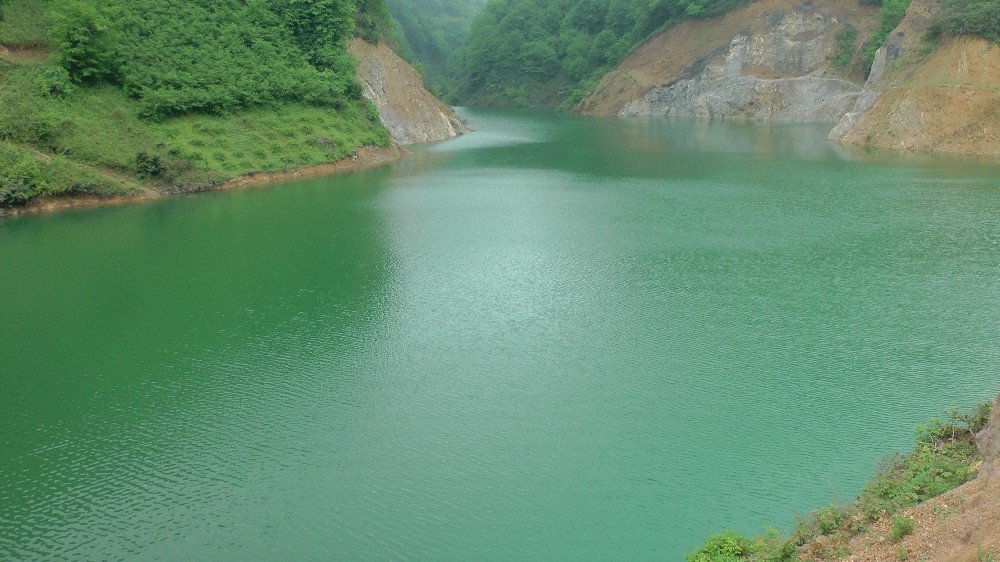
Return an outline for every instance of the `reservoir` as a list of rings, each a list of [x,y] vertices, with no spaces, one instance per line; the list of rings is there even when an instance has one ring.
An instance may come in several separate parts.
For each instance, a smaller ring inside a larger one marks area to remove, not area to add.
[[[830,126],[588,118],[534,111],[462,110],[474,133],[424,148],[386,168],[275,185],[0,221],[0,559],[326,560],[331,559],[679,559],[708,535],[727,528],[750,534],[771,525],[787,531],[794,515],[853,497],[883,455],[910,447],[914,423],[994,397],[1000,388],[1000,165],[986,161],[848,149],[825,140]]]

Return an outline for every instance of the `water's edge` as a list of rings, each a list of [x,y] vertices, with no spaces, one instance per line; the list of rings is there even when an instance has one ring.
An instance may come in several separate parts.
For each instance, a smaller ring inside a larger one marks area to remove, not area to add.
[[[63,194],[39,197],[22,207],[0,208],[0,220],[42,213],[49,213],[84,207],[102,207],[151,201],[174,195],[182,195],[249,187],[263,187],[294,180],[301,180],[368,170],[393,163],[406,156],[410,152],[393,143],[385,148],[371,145],[362,147],[353,153],[338,160],[301,167],[295,167],[273,172],[259,171],[207,183],[178,185],[167,188],[155,189],[145,187],[132,193],[103,197],[91,195]]]

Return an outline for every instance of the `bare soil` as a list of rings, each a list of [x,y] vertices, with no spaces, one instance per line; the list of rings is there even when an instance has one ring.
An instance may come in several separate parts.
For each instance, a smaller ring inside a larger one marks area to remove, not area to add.
[[[1000,396],[995,400],[990,425],[977,436],[977,446],[984,459],[977,479],[899,514],[914,520],[914,532],[896,543],[891,540],[892,517],[886,516],[874,523],[864,532],[852,538],[846,546],[850,554],[838,559],[847,562],[877,562],[902,560],[944,562],[983,562],[987,560],[1000,560]],[[823,559],[810,554],[824,551],[823,545],[814,543],[804,546],[799,556],[806,561]]]
[[[899,61],[898,68],[887,70],[879,88],[881,92],[874,105],[843,138],[844,142],[911,150],[1000,156],[1000,46],[972,36],[947,39],[925,58],[913,51]]]
[[[451,108],[443,103],[427,90],[420,74],[408,63],[400,57],[385,43],[372,44],[355,37],[350,44],[350,51],[358,61],[357,76],[363,87],[365,96],[376,106],[383,124],[398,144],[405,146],[416,143],[445,140],[467,132],[467,128],[455,115]]]

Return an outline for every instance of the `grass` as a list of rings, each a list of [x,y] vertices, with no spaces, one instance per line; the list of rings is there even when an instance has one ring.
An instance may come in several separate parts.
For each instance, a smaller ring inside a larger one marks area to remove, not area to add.
[[[48,27],[49,21],[47,15],[50,4],[50,0],[1,0],[0,5],[0,11],[4,15],[0,20],[0,45],[18,48],[25,48],[46,46],[49,42]]]
[[[73,193],[83,193],[100,196],[106,196],[128,193],[139,189],[138,182],[108,174],[78,163],[60,155],[46,155],[26,147],[0,142],[0,206],[12,206],[26,202],[36,197]]]
[[[785,539],[773,530],[750,538],[730,531],[711,536],[697,549],[687,556],[687,562],[791,561],[797,559],[797,552],[804,547],[817,559],[840,558],[850,553],[847,546],[851,538],[865,531],[869,525],[884,516],[893,516],[890,540],[897,542],[914,531],[914,520],[897,515],[902,510],[919,504],[968,482],[976,476],[975,466],[981,459],[975,447],[975,434],[987,425],[990,413],[990,403],[985,403],[964,414],[952,409],[945,418],[936,418],[916,427],[916,446],[906,455],[897,454],[884,460],[853,502],[847,505],[821,508],[798,520],[792,533]]]
[[[48,76],[53,68],[49,63],[30,61],[0,63],[0,127],[0,140],[8,147],[29,147],[45,158],[34,158],[41,173],[59,176],[72,166],[89,172],[81,176],[92,180],[103,173],[107,177],[100,187],[87,190],[96,194],[120,193],[128,190],[115,175],[146,180],[152,187],[205,184],[253,172],[283,170],[339,160],[365,145],[387,146],[390,140],[373,107],[367,101],[343,103],[338,109],[289,102],[216,115],[194,114],[158,121],[141,118],[136,102],[115,86],[70,86],[67,93],[54,93]],[[89,182],[45,181],[44,186],[28,189],[32,197],[77,191]],[[18,198],[8,198],[0,207],[25,202]]]
[[[53,0],[0,0],[0,47],[41,49],[29,56],[14,51],[0,60],[0,208],[22,205],[37,197],[71,193],[86,193],[102,196],[126,193],[145,188],[171,190],[201,186],[255,172],[274,172],[336,161],[364,146],[388,147],[391,139],[370,102],[337,95],[317,104],[298,100],[254,104],[212,113],[191,112],[163,119],[152,119],[143,113],[143,101],[116,83],[74,80],[67,70],[44,57],[52,40],[48,12]]]

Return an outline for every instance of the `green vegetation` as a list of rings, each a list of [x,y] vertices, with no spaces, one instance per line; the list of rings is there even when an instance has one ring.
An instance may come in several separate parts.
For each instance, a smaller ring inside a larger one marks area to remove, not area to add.
[[[486,0],[388,0],[388,5],[399,30],[404,50],[409,58],[419,61],[418,65],[423,71],[426,81],[438,91],[444,88],[450,76],[449,63],[452,54],[462,46],[466,39],[473,20],[486,4]]]
[[[725,531],[707,538],[705,543],[686,557],[687,562],[738,562],[742,560],[766,560],[778,553],[785,544],[776,531],[771,531],[765,536],[760,536],[749,538],[732,531]],[[788,556],[793,556],[795,551],[791,551]]]
[[[913,520],[904,516],[894,516],[891,523],[890,540],[894,543],[898,543],[905,537],[913,533],[915,524]]]
[[[0,207],[20,205],[36,197],[49,195],[73,193],[107,196],[119,193],[126,193],[137,188],[137,184],[133,181],[99,172],[58,155],[49,155],[0,141]]]
[[[362,99],[354,74],[354,62],[346,50],[346,41],[355,33],[374,38],[391,27],[383,0],[59,0],[4,0],[0,28],[0,45],[38,49],[27,56],[15,52],[0,59],[0,135],[5,166],[0,174],[0,206],[20,205],[36,196],[83,192],[104,195],[138,189],[140,180],[151,186],[201,185],[256,171],[273,171],[337,160],[365,145],[387,146],[389,139],[372,106]]]
[[[49,39],[48,30],[48,1],[44,0],[37,1],[25,0],[0,0],[0,44],[15,48],[26,48],[46,45]]]
[[[916,447],[907,455],[896,455],[883,461],[876,473],[863,488],[854,502],[844,506],[835,505],[812,512],[808,517],[798,520],[790,536],[782,539],[775,530],[749,538],[729,530],[710,537],[696,550],[687,556],[688,562],[781,562],[796,560],[798,550],[807,545],[818,559],[848,555],[846,546],[850,538],[866,530],[868,525],[886,515],[893,516],[890,540],[897,542],[914,531],[913,520],[894,514],[962,485],[975,477],[974,466],[981,460],[975,448],[975,434],[987,425],[990,414],[990,403],[985,403],[964,414],[952,410],[945,419],[937,418],[916,427]]]
[[[243,3],[239,0],[115,0],[99,3],[88,0],[66,0],[53,5],[51,34],[56,47],[54,62],[66,69],[77,83],[116,83],[139,102],[144,117],[160,118],[192,112],[218,112],[295,100],[319,106],[361,97],[353,75],[353,62],[342,43],[354,32],[355,6],[348,0],[314,0],[310,2],[274,0]]]
[[[1000,43],[1000,0],[941,0],[939,10],[933,17],[927,39],[919,48],[919,53],[925,55],[932,51],[938,38],[945,35],[972,35]],[[869,74],[877,51],[905,16],[910,0],[859,0],[862,5],[880,5],[879,25],[864,41],[858,58],[855,48],[857,31],[848,25],[837,32],[837,49],[831,60],[837,66],[845,70],[862,73],[865,77]]]
[[[946,35],[975,35],[994,42],[1000,43],[1000,0],[940,0],[940,11],[936,14],[932,23],[931,34],[935,36]]]
[[[870,72],[877,50],[882,47],[889,35],[901,22],[909,5],[910,0],[883,0],[879,2],[872,0],[871,4],[881,4],[879,20],[879,25],[867,38],[864,50],[861,56],[861,65],[866,76]]]
[[[847,69],[851,67],[855,59],[856,49],[857,29],[849,25],[847,25],[836,32],[836,49],[835,53],[831,58],[832,62],[838,67],[842,69]]]
[[[461,103],[493,105],[569,106],[582,98],[604,74],[645,38],[688,17],[712,17],[745,3],[739,0],[490,0],[472,25],[467,43],[455,56],[456,82],[450,94]]]

